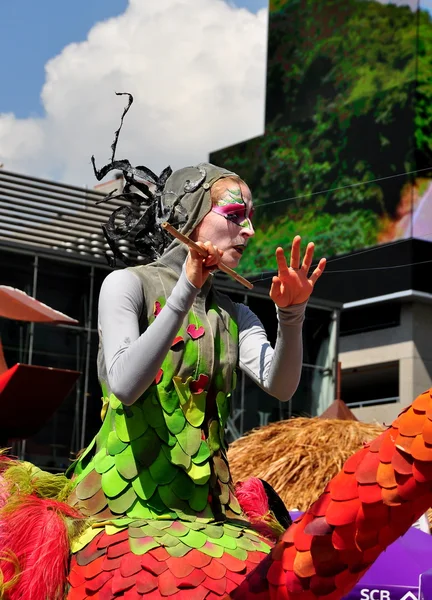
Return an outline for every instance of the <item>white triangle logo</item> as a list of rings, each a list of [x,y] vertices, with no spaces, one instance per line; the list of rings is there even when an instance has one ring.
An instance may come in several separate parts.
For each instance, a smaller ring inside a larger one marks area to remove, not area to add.
[[[399,600],[418,600],[417,596],[410,591],[409,591]]]

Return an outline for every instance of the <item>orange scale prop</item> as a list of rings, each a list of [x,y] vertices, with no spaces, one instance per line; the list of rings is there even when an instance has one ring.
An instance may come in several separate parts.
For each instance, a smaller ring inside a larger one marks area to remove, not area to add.
[[[412,455],[408,453],[401,450],[400,448],[396,448],[392,458],[391,464],[395,471],[396,475],[412,475],[413,465],[413,460]]]
[[[326,492],[319,497],[312,505],[308,511],[311,514],[316,517],[320,517],[325,516],[329,505],[332,499],[330,493]]]
[[[206,577],[203,571],[198,569],[194,569],[192,573],[187,576],[183,577],[178,585],[179,589],[188,588],[194,588],[199,586],[203,582]]]
[[[138,573],[142,571],[141,560],[141,556],[136,555],[132,553],[128,553],[121,558],[120,568],[120,572],[123,577],[129,577]]]
[[[160,561],[155,558],[152,554],[152,552],[148,552],[140,557],[141,559],[141,567],[156,576],[160,575],[168,569],[168,565],[167,562]]]
[[[226,579],[224,578],[218,579],[214,579],[208,576],[203,582],[202,586],[218,595],[223,595],[226,591]]]
[[[361,484],[373,484],[376,480],[376,476],[378,468],[380,461],[379,454],[369,452],[366,454],[356,470],[355,475],[357,482]]]
[[[414,459],[422,461],[431,462],[432,460],[432,445],[426,444],[422,436],[418,435],[414,440],[411,449],[411,453]]]
[[[215,579],[219,579],[223,578],[226,574],[227,570],[225,566],[218,562],[213,559],[210,564],[202,568],[202,571],[209,577]]]
[[[354,499],[343,502],[336,502],[332,501],[329,505],[326,516],[328,523],[333,526],[346,525],[352,522],[356,519],[360,506],[360,502],[358,499]]]
[[[332,500],[339,501],[344,501],[351,500],[358,497],[358,484],[356,480],[352,475],[353,474],[348,474],[342,471],[330,482],[329,488],[329,492]]]
[[[425,413],[431,405],[431,397],[429,389],[416,398],[412,404],[412,408],[417,411]]]
[[[362,504],[375,504],[382,501],[382,490],[380,486],[375,482],[374,484],[364,485],[359,485],[359,499]]]
[[[343,471],[348,474],[354,474],[362,462],[364,458],[369,452],[367,448],[363,448],[363,449],[357,452],[349,458],[347,460],[343,466]]]
[[[378,467],[377,474],[377,482],[379,486],[388,489],[393,489],[397,487],[397,483],[396,481],[394,469],[391,463],[380,463]]]
[[[432,444],[432,422],[430,418],[427,418],[425,421],[422,432],[422,436],[423,436],[425,442],[429,444]]]
[[[314,566],[311,553],[308,551],[304,552],[297,552],[294,560],[293,571],[298,577],[305,578],[311,577],[316,574],[315,566]]]
[[[103,571],[105,572],[100,572],[97,576],[87,581],[85,585],[85,589],[88,594],[93,594],[97,592],[109,581],[114,579],[115,575],[111,572],[107,572]]]
[[[421,461],[415,460],[413,464],[412,471],[415,480],[421,483],[428,482],[432,482],[432,463]]]
[[[167,570],[158,577],[157,581],[159,590],[162,596],[170,596],[178,592],[178,587],[177,587],[175,578],[169,570]]]
[[[396,437],[395,443],[395,447],[407,453],[407,454],[411,455],[411,448],[416,436],[412,436],[410,437],[403,435],[398,434]]]
[[[355,521],[347,525],[341,526],[337,526],[334,530],[332,534],[332,543],[334,548],[341,551],[348,550],[355,550],[356,548],[355,540],[356,526]]]
[[[399,434],[408,437],[413,437],[420,434],[422,431],[425,419],[425,415],[424,412],[419,413],[414,411],[411,406],[406,412],[403,419],[401,419],[399,426]]]
[[[399,433],[391,428],[382,434],[381,433],[383,440],[379,452],[379,458],[381,462],[387,463],[391,462],[395,447],[395,441]]]
[[[119,595],[129,589],[134,587],[136,583],[136,577],[132,576],[127,578],[122,577],[120,571],[116,571],[112,580],[112,590],[114,595]]]

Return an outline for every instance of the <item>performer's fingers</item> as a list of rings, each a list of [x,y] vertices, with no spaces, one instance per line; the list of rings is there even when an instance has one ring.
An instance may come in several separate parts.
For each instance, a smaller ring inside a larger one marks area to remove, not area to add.
[[[275,277],[272,278],[272,283],[270,291],[270,296],[273,297],[280,295],[281,291],[281,282],[279,278],[275,276]]]
[[[326,259],[322,258],[319,262],[318,266],[316,267],[311,276],[309,280],[313,285],[314,285],[324,271],[326,264]]]
[[[302,268],[307,274],[309,271],[313,260],[314,250],[315,247],[313,242],[310,242],[307,246],[305,254],[302,265]]]
[[[292,243],[290,263],[291,268],[295,269],[299,269],[300,267],[300,251],[301,237],[297,235],[298,236],[295,236]]]
[[[282,247],[278,247],[276,250],[276,258],[278,270],[279,274],[283,274],[283,273],[288,271],[288,267],[284,251]]]

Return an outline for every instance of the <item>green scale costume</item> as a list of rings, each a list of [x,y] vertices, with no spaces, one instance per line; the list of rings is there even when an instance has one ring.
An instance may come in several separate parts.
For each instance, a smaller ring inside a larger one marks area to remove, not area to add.
[[[234,305],[228,297],[216,291],[208,279],[185,318],[154,382],[132,406],[124,406],[109,389],[103,350],[99,350],[98,367],[103,394],[103,423],[98,434],[70,470],[75,487],[69,499],[72,506],[91,519],[91,525],[72,547],[78,566],[94,559],[109,543],[87,546],[102,530],[109,536],[121,533],[134,555],[142,555],[162,547],[171,557],[185,557],[193,548],[208,556],[218,557],[227,554],[244,562],[251,553],[267,553],[272,545],[256,533],[242,514],[236,498],[227,460],[224,432],[230,412],[230,396],[234,387],[238,350],[238,336]],[[177,282],[186,254],[186,248],[174,242],[160,260],[145,266],[131,267],[142,283],[145,308],[140,320],[140,332],[144,331],[156,318]],[[188,234],[211,208],[209,187],[215,180],[232,173],[206,164],[206,181],[195,192],[185,195],[182,201],[190,217],[182,232]],[[165,185],[169,188],[180,172],[175,172]],[[186,180],[183,169],[179,180]]]

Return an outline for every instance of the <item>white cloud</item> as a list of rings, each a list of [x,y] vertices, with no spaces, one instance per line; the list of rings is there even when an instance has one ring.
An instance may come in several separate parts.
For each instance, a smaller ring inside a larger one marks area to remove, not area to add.
[[[416,11],[418,7],[418,0],[378,0],[380,3],[385,4],[391,4],[399,6],[408,6],[412,9],[410,10]]]
[[[134,94],[135,102],[126,118],[118,147],[117,158],[129,158],[133,164],[144,164],[157,172],[170,163],[173,169],[207,159],[209,152],[260,134],[264,128],[265,71],[267,27],[267,10],[261,10],[256,15],[220,0],[160,0],[156,3],[131,0],[125,14],[93,26],[85,42],[69,45],[46,65],[46,80],[41,94],[46,116],[36,119],[19,119],[10,114],[0,115],[0,161],[8,169],[80,184],[94,184],[89,157],[94,152],[99,167],[109,161],[111,143],[126,99],[114,96],[114,91],[126,91]]]

